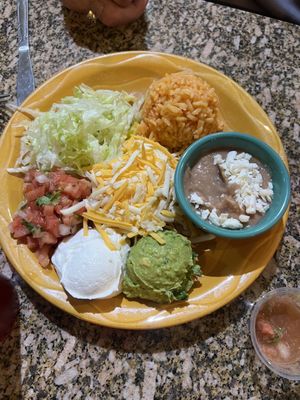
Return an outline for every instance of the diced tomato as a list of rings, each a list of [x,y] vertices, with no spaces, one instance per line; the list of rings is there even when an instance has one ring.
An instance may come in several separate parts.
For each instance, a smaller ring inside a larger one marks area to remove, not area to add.
[[[48,184],[48,192],[51,193],[56,191],[57,190],[57,186],[51,179]]]
[[[66,194],[71,198],[75,200],[77,200],[81,198],[81,190],[79,185],[76,181],[76,183],[69,183],[62,189],[64,194]]]
[[[59,218],[53,215],[46,218],[46,225],[45,229],[57,238],[60,236],[59,233],[59,227],[60,223],[61,223]]]
[[[28,241],[26,243],[29,249],[34,252],[39,248],[39,244],[38,239],[35,239],[30,236],[27,236],[26,240]]]
[[[15,215],[12,221],[9,225],[10,232],[13,233],[14,233],[14,230],[18,228],[18,226],[22,223],[22,219],[19,215]]]
[[[29,209],[41,212],[41,210],[40,206],[37,205],[35,200],[32,201],[28,202],[27,203],[27,204],[24,210],[25,212]]]
[[[49,190],[50,184],[49,180],[48,182],[44,182],[44,183],[38,185],[44,187],[45,193],[46,194],[52,191]]]
[[[55,207],[55,212],[58,214],[60,214],[60,212],[63,208],[67,208],[71,207],[74,203],[75,202],[67,197],[68,196],[62,195],[61,198],[60,202]]]
[[[92,187],[91,188],[91,183],[84,179],[82,179],[79,181],[79,185],[81,192],[81,196],[82,198],[86,198],[90,195]]]
[[[25,237],[27,235],[28,235],[29,232],[25,226],[21,226],[21,224],[19,227],[15,229],[13,235],[15,239],[20,239],[18,238]]]
[[[24,236],[22,237],[17,239],[17,243],[19,244],[23,244],[27,245],[27,237],[29,236]]]
[[[66,207],[64,207],[59,203],[60,204],[56,205],[54,209],[56,214],[60,214],[60,211],[64,208]]]
[[[15,216],[12,222],[10,223],[9,228],[15,239],[18,239],[25,236],[29,234],[29,231],[23,223],[23,220],[19,215]]]
[[[31,183],[25,183],[23,187],[23,190],[24,194],[28,192],[29,192],[33,191],[36,187],[33,183],[29,182]]]
[[[28,191],[24,194],[27,201],[33,201],[40,197],[45,195],[45,188],[44,186],[40,186],[35,189]]]
[[[68,197],[64,195],[61,196],[60,204],[64,207],[67,208],[65,207],[69,207],[74,204],[73,201],[74,200],[72,200]]]
[[[270,323],[262,319],[258,319],[256,323],[257,325],[257,329],[265,339],[273,339],[275,335],[274,329]]]
[[[55,187],[63,187],[68,183],[73,181],[73,179],[77,180],[78,179],[73,177],[69,175],[67,175],[64,171],[60,170],[55,171],[50,173],[50,178],[52,182],[57,186]]]
[[[28,248],[37,253],[38,259],[42,266],[48,265],[49,261],[49,255],[52,251],[59,240],[64,236],[63,231],[58,228],[64,224],[70,228],[68,234],[77,232],[78,226],[81,222],[81,218],[77,215],[85,211],[84,207],[79,210],[74,214],[69,216],[62,216],[61,210],[72,206],[90,195],[91,191],[91,183],[85,179],[66,174],[63,170],[58,169],[49,173],[44,174],[36,170],[30,170],[25,174],[23,191],[27,202],[26,206],[22,210],[22,217],[16,213],[9,227],[13,237],[17,239],[18,243],[27,244]],[[58,203],[42,205],[40,206],[36,204],[36,199],[43,196],[47,196],[51,200],[51,195],[58,192],[61,196],[57,198]],[[32,225],[32,229],[24,224],[24,220]]]
[[[75,226],[82,222],[81,221],[81,219],[77,217],[79,216],[74,215],[70,215],[68,216],[62,216],[63,225],[64,224],[68,226]]]
[[[54,211],[55,207],[54,205],[44,205],[43,208],[43,213],[45,217],[49,217],[54,215]]]
[[[87,208],[83,207],[81,208],[75,212],[75,214],[80,215],[87,210],[85,209]]]
[[[56,244],[58,240],[57,239],[54,235],[46,231],[42,232],[41,238],[38,239],[39,243],[39,247],[42,248],[45,244],[50,245]]]
[[[26,210],[26,220],[31,223],[37,226],[44,228],[45,226],[45,219],[41,211],[30,207],[27,207]]]
[[[47,267],[50,261],[49,253],[50,253],[52,249],[50,245],[43,245],[37,252],[37,254],[38,260],[42,267]]]
[[[24,178],[24,182],[32,182],[35,178],[36,174],[36,170],[32,169],[30,170],[26,173]]]

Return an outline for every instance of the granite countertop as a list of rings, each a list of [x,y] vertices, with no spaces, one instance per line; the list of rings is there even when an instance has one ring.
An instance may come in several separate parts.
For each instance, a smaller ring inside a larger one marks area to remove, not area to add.
[[[100,54],[128,50],[154,50],[183,55],[208,64],[230,76],[256,98],[269,115],[277,128],[288,156],[292,180],[293,197],[286,232],[274,258],[254,284],[242,295],[224,308],[202,319],[177,327],[153,331],[124,331],[94,326],[74,318],[53,307],[33,291],[11,268],[2,252],[0,256],[0,270],[13,281],[18,293],[20,310],[17,322],[11,335],[0,347],[0,399],[7,399],[180,399],[300,399],[300,385],[272,375],[255,357],[248,331],[249,305],[266,291],[278,286],[299,286],[300,246],[299,215],[297,211],[300,204],[299,168],[300,146],[298,117],[299,113],[299,46],[300,32],[298,26],[198,0],[175,0],[167,2],[150,0],[144,17],[126,28],[118,29],[107,28],[61,8],[60,0],[30,1],[29,21],[31,53],[36,84],[40,84],[57,72],[77,62]],[[15,93],[17,56],[16,1],[8,0],[2,3],[0,44],[1,92]],[[0,108],[1,132],[9,118],[8,111]]]

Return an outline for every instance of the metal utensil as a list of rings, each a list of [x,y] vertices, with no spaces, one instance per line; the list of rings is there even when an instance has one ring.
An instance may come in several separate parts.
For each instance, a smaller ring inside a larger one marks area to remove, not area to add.
[[[21,104],[35,88],[34,80],[31,63],[29,51],[28,28],[28,0],[17,0],[17,7],[18,29],[19,53],[18,67],[17,82],[17,105]]]

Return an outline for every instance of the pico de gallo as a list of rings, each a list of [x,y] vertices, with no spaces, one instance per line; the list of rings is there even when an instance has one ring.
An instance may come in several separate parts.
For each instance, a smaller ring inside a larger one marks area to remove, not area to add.
[[[18,244],[26,244],[30,250],[36,253],[40,264],[45,267],[49,264],[51,254],[59,241],[63,238],[76,232],[82,226],[82,219],[81,214],[86,210],[83,206],[71,215],[63,215],[62,210],[73,206],[89,196],[91,193],[91,183],[85,179],[73,176],[60,169],[55,170],[47,173],[41,172],[35,169],[32,169],[25,174],[23,190],[24,199],[9,226],[12,236],[18,240]]]

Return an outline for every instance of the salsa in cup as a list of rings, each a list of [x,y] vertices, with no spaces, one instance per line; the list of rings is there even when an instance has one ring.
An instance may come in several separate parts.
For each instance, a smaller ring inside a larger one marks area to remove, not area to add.
[[[274,372],[283,377],[294,380],[300,380],[300,289],[285,288],[281,288],[272,291],[265,295],[258,301],[253,310],[250,323],[251,337],[254,347],[261,361]]]

